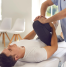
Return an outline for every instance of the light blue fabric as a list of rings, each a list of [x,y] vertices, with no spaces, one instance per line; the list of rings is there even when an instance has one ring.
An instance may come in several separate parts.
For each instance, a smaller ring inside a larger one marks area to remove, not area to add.
[[[56,5],[58,5],[58,0],[50,0]]]
[[[66,8],[66,0],[65,1],[63,0],[50,0],[56,5],[58,5],[59,12]],[[64,37],[65,43],[66,41],[66,18],[65,18],[61,20],[60,21],[62,30]]]

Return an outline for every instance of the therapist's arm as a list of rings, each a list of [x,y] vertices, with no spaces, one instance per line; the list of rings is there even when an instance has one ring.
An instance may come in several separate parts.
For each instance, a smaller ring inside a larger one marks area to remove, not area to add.
[[[37,19],[34,20],[36,21],[37,20],[41,22],[43,24],[47,23],[52,22],[63,19],[64,18],[66,18],[66,7],[65,9],[56,14],[51,17],[47,19],[43,18],[45,17],[40,17]]]
[[[22,39],[28,39],[29,40],[34,38],[36,34],[34,30],[33,30]]]
[[[66,18],[66,7],[65,9],[56,14],[51,17],[47,19],[45,19],[44,23],[53,22],[61,19]]]
[[[41,15],[45,17],[45,15],[46,11],[49,6],[53,5],[53,2],[50,0],[46,0],[46,1],[42,3],[41,8]]]
[[[37,16],[34,20],[35,21],[39,19],[39,18],[43,16],[45,19],[45,14],[48,7],[54,4],[53,3],[51,0],[46,0],[46,1],[42,3],[41,8],[41,16]],[[44,20],[40,21],[41,23],[45,23],[42,21]]]
[[[66,18],[66,7],[65,9],[56,14],[51,17],[47,19],[44,19],[44,23],[42,19],[41,21],[38,17],[37,21],[39,19],[40,22],[44,24],[45,23],[53,22],[61,19]],[[50,0],[48,0],[44,2],[41,7],[41,16],[42,14],[45,18],[45,14],[47,7],[53,5],[53,2]],[[35,19],[35,21],[36,21],[36,20]]]

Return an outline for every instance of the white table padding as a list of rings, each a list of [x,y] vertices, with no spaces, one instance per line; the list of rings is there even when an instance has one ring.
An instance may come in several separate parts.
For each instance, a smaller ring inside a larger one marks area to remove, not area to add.
[[[58,58],[62,65],[66,60],[66,49],[63,48],[58,48],[58,50],[55,52],[55,55],[54,53],[52,57],[57,58]],[[59,49],[60,49],[60,50],[59,54],[57,51],[59,51]]]
[[[59,61],[59,59],[55,58],[52,58],[48,59],[48,60],[37,63],[30,63],[22,62],[18,61],[15,65],[14,67],[58,67]]]
[[[62,64],[61,67],[66,67],[66,62]]]
[[[64,40],[63,42],[59,42],[58,45],[59,48],[66,48],[66,42]]]

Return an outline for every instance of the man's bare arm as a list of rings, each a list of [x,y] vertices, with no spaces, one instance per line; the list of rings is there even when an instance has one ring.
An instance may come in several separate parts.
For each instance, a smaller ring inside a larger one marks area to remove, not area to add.
[[[34,38],[36,34],[34,30],[33,30],[22,39],[28,39],[29,40]]]
[[[58,48],[57,41],[57,36],[56,35],[54,26],[52,26],[52,35],[51,42],[51,46],[49,46],[43,47],[46,49],[47,53],[47,59],[52,56],[57,49]]]

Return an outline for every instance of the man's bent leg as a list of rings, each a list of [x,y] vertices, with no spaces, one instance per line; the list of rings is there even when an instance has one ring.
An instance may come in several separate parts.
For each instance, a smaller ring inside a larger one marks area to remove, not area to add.
[[[49,32],[51,32],[51,28],[49,24],[50,23],[45,24],[41,24],[39,21],[35,21],[33,24],[34,31],[35,31],[41,41],[42,41],[46,44],[50,46],[51,46],[51,38],[52,34]]]

